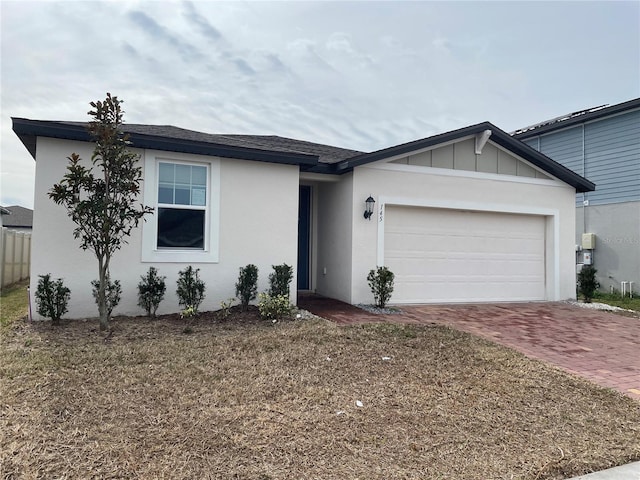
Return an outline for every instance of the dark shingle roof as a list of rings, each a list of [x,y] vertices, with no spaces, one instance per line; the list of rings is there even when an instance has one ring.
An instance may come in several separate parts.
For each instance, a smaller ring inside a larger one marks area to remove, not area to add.
[[[596,185],[542,154],[488,122],[478,124],[370,153],[365,153],[316,143],[274,136],[210,134],[183,129],[178,127],[134,124],[126,124],[121,128],[130,135],[131,145],[136,148],[161,150],[294,165],[298,165],[301,171],[331,174],[343,174],[358,166],[404,154],[479,133],[488,130],[492,131],[491,140],[506,148],[559,179],[574,187],[578,192],[593,191]],[[85,122],[43,121],[13,118],[13,129],[33,157],[36,158],[36,140],[38,136],[81,141],[91,141]]]
[[[363,152],[283,137],[270,135],[215,134],[204,133],[168,125],[123,124],[122,129],[126,133],[191,141],[235,147],[286,153],[294,153],[317,156],[319,162],[329,164],[339,162],[357,155]],[[56,123],[78,126],[86,128],[88,123],[82,122],[68,122],[64,121]]]
[[[320,163],[333,164],[364,153],[359,151],[326,145],[305,141],[276,136],[229,135],[223,137],[242,140],[255,145],[270,149],[275,148],[281,148],[287,151],[296,151],[300,153],[305,153],[318,156]]]
[[[11,213],[3,218],[3,227],[11,227],[32,228],[33,222],[33,210],[20,206],[6,206],[8,207],[3,207]]]

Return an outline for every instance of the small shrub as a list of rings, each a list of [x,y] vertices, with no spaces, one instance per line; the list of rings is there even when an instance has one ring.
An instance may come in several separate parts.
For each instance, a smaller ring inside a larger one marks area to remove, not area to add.
[[[386,266],[381,266],[374,270],[372,268],[367,277],[368,283],[373,294],[376,306],[380,308],[384,308],[391,297],[393,291],[395,275]]]
[[[64,286],[62,279],[52,280],[50,274],[40,275],[35,295],[35,299],[37,304],[37,311],[39,315],[51,319],[53,324],[58,324],[61,318],[68,310],[68,303],[70,299],[70,289]]]
[[[236,284],[236,295],[239,299],[243,311],[246,310],[251,300],[256,299],[257,291],[258,269],[254,264],[250,264],[245,267],[239,269],[239,276],[238,281]]]
[[[591,303],[592,300],[596,291],[600,285],[596,278],[597,269],[596,269],[591,265],[584,265],[578,274],[578,286],[579,292],[583,297],[585,303]]]
[[[138,305],[146,311],[147,316],[154,317],[159,306],[164,297],[166,291],[165,276],[158,276],[156,267],[150,267],[146,275],[141,277],[141,281],[138,285]]]
[[[179,277],[177,281],[177,288],[176,293],[178,297],[180,306],[184,307],[184,312],[188,311],[192,311],[192,314],[186,316],[191,316],[197,314],[199,306],[204,298],[205,286],[205,282],[199,279],[199,269],[195,269],[191,266],[189,266],[184,270],[179,272]]]
[[[262,293],[259,295],[260,299],[258,305],[258,309],[261,316],[264,319],[276,320],[283,317],[290,316],[293,312],[295,307],[289,302],[289,295],[282,295],[272,296],[266,293]]]
[[[181,310],[180,317],[183,318],[190,318],[196,315],[197,312],[194,307],[190,306],[187,306],[182,312]]]
[[[219,316],[224,320],[228,318],[231,312],[231,309],[236,299],[234,298],[230,298],[226,301],[222,301],[220,302],[220,306],[221,308],[219,312]]]
[[[280,296],[280,295],[289,297],[290,293],[289,287],[293,277],[293,268],[285,263],[281,265],[273,265],[274,272],[269,275],[269,282],[270,284],[269,295],[273,297]]]
[[[122,288],[119,280],[111,281],[107,275],[105,285],[105,306],[107,310],[107,316],[110,317],[114,308],[118,305],[121,299]],[[92,280],[91,284],[93,288],[92,291],[93,296],[97,304],[99,305],[99,300],[98,296],[99,292],[99,280]]]

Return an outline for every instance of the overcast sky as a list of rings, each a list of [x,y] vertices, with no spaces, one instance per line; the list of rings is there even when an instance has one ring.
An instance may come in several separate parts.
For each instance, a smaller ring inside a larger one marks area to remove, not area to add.
[[[640,97],[640,2],[181,2],[95,1],[21,2],[2,1],[0,5],[1,25],[1,204],[33,207],[34,161],[12,131],[10,117],[86,121],[89,101],[103,99],[107,91],[124,100],[126,123],[168,124],[210,133],[272,134],[366,151],[371,151],[488,120],[508,131],[577,110],[604,104],[614,104]]]

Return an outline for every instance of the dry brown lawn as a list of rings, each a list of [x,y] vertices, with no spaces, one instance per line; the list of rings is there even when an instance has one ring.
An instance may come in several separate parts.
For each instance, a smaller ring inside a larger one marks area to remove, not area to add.
[[[640,403],[473,336],[442,327],[386,324],[340,327],[322,320],[299,320],[270,323],[258,321],[255,312],[220,321],[210,314],[188,323],[172,315],[158,319],[118,318],[108,336],[99,332],[95,320],[66,322],[56,329],[46,322],[31,324],[22,321],[2,330],[0,342],[0,478],[255,479],[560,479],[640,459]]]

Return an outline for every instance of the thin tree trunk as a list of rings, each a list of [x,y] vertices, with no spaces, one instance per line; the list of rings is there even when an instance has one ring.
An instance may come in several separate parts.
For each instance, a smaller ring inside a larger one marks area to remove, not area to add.
[[[103,261],[103,259],[99,259],[99,275],[98,298],[98,307],[100,319],[100,330],[107,330],[109,326],[109,318],[106,303],[106,282],[108,271],[108,261]]]

